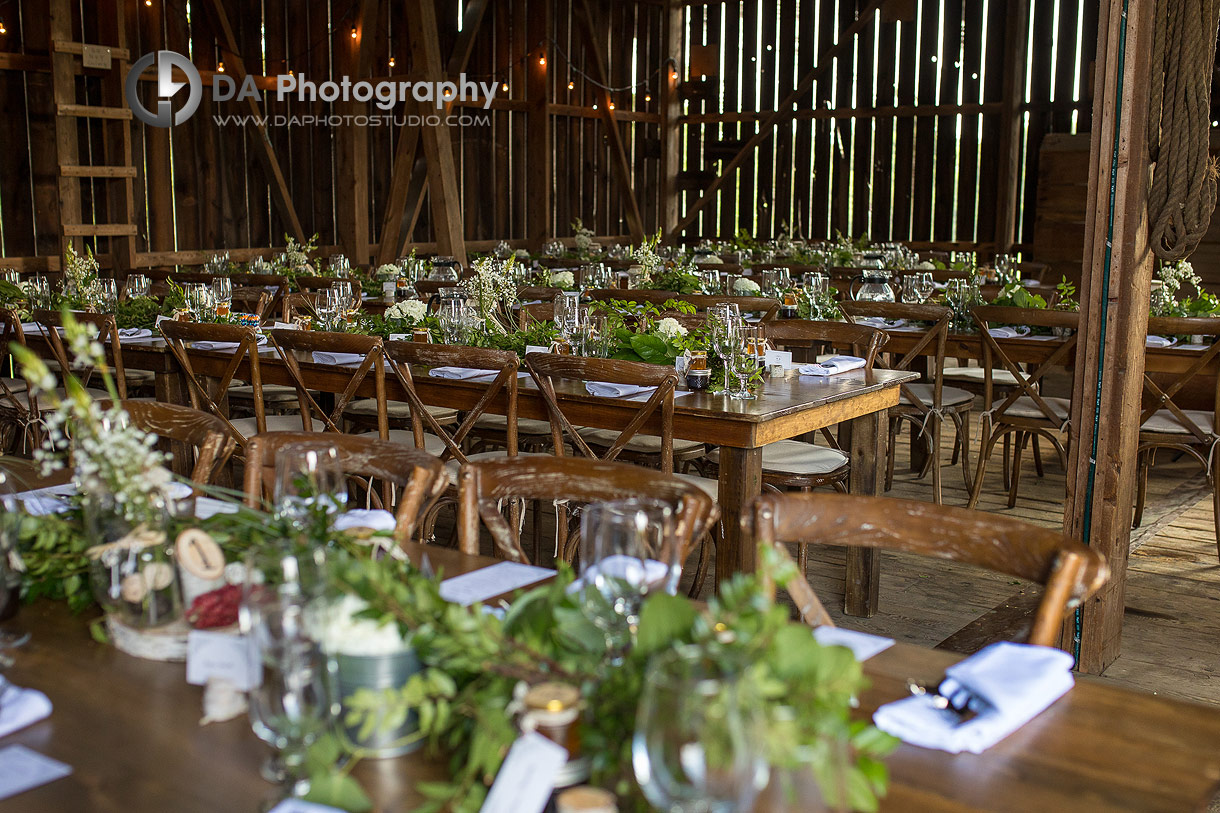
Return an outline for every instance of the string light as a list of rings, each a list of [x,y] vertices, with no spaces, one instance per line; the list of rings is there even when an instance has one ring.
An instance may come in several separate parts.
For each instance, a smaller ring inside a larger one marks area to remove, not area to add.
[[[545,67],[547,62],[545,55],[541,55],[538,60],[539,67]]]
[[[650,93],[646,93],[645,96],[645,102],[651,102],[651,98],[652,98]]]
[[[670,76],[671,81],[677,82],[678,78],[678,73],[676,69],[671,69]]]
[[[609,102],[607,106],[608,110],[612,111],[615,109],[615,105],[613,102]]]
[[[0,20],[0,35],[8,34],[7,33],[7,29],[4,24],[2,20]]]
[[[573,81],[569,81],[567,85],[568,90],[574,90],[575,86]]]
[[[358,35],[357,29],[354,24],[351,28],[351,39],[357,39]]]
[[[152,6],[152,0],[145,0],[145,4],[148,8]]]
[[[596,102],[595,101],[592,105],[592,109],[595,110],[599,109],[598,108],[598,106]]]
[[[507,93],[509,90],[509,86],[507,82],[503,82],[501,86],[501,91]]]
[[[218,62],[217,72],[222,73],[226,72],[223,60]]]
[[[394,68],[395,66],[395,59],[392,55],[389,59],[389,60],[388,64],[390,68]]]

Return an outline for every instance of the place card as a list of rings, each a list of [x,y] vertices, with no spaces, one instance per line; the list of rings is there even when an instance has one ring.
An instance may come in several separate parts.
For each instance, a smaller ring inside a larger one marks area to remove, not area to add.
[[[70,775],[73,771],[70,766],[34,751],[22,745],[11,745],[0,750],[0,800],[9,798],[25,791]]]
[[[818,643],[824,646],[842,646],[851,650],[858,661],[863,662],[894,645],[895,641],[892,639],[839,627],[821,626],[815,629],[813,633]]]
[[[527,345],[525,349],[526,354],[533,353],[550,353],[551,351],[549,347]]]
[[[765,366],[769,368],[775,365],[782,365],[786,370],[792,363],[792,353],[788,351],[770,350],[766,350],[765,355]]]
[[[270,809],[269,813],[342,813],[341,809],[297,798],[289,798],[283,800]]]
[[[519,737],[511,747],[481,808],[480,813],[541,813],[554,789],[554,781],[560,769],[566,764],[568,756],[567,749],[532,731]]]
[[[511,562],[501,562],[494,565],[444,580],[440,586],[440,595],[444,600],[466,606],[503,594],[554,576],[556,572],[549,569]]]
[[[245,637],[237,634],[205,630],[192,630],[188,635],[188,645],[186,665],[186,680],[193,685],[204,685],[212,678],[225,679],[240,691],[246,691],[262,683],[261,662],[256,658],[251,657],[249,642]]]

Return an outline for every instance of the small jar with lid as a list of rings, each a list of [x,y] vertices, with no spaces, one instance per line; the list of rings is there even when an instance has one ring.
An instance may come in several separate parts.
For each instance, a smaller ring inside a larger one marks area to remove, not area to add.
[[[427,328],[421,327],[413,328],[412,335],[412,341],[418,343],[431,343],[431,333]]]
[[[616,798],[612,793],[603,789],[589,786],[576,786],[563,791],[555,797],[555,813],[618,813]]]
[[[545,682],[530,688],[523,697],[524,712],[520,721],[522,732],[534,731],[566,749],[568,753],[568,762],[558,773],[555,780],[555,787],[568,787],[589,778],[590,761],[581,755],[580,718],[583,708],[583,699],[578,688],[569,684],[558,682]]]

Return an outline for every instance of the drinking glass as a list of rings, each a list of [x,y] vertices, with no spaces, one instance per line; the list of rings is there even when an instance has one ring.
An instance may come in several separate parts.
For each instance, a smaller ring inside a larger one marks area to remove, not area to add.
[[[47,277],[39,275],[29,278],[26,283],[27,298],[32,309],[43,308],[48,309],[52,307],[50,283]]]
[[[917,272],[908,272],[903,276],[902,283],[902,302],[910,304],[919,304],[923,302],[924,298],[920,281],[917,276]]]
[[[137,273],[129,275],[126,281],[125,292],[128,300],[139,297],[144,297],[148,295],[151,283],[149,279],[146,275]]]
[[[227,317],[231,311],[233,294],[232,291],[232,280],[228,277],[220,276],[213,279],[211,284],[214,303],[218,317]]]
[[[0,280],[8,283],[12,285],[20,287],[20,272],[15,269],[0,269]]]
[[[725,359],[736,349],[741,345],[741,327],[743,323],[740,314],[740,309],[734,302],[715,305],[708,309],[707,324],[711,346],[713,350],[720,358]]]
[[[97,303],[102,313],[114,313],[117,308],[118,300],[118,292],[116,280],[107,278],[98,279],[100,301]]]
[[[673,511],[667,503],[651,499],[624,499],[586,506],[581,517],[580,602],[584,614],[605,634],[609,651],[620,656],[634,638],[643,601],[651,592],[660,591],[675,594],[681,574],[681,564],[675,540]]]
[[[725,358],[726,392],[732,400],[755,400],[758,396],[750,390],[749,381],[758,370],[758,362],[752,348],[747,347],[743,342]],[[731,386],[729,382],[735,382],[735,386]]]
[[[329,262],[331,273],[335,276],[346,278],[350,273],[350,264],[347,258],[342,254],[334,254],[329,258]]]
[[[466,326],[465,315],[465,304],[461,300],[453,299],[442,299],[436,315],[444,343],[452,345],[461,344],[464,336]]]
[[[345,292],[337,286],[322,290],[319,294],[316,308],[324,331],[338,331],[347,306]]]
[[[766,736],[757,702],[742,681],[740,665],[722,662],[698,647],[687,645],[655,655],[649,665],[639,705],[632,745],[632,766],[641,790],[654,809],[676,813],[734,813],[751,810],[757,796],[766,783],[770,772],[765,756]]]
[[[278,452],[276,458],[276,480],[273,498],[276,515],[288,517],[296,527],[304,529],[311,523],[323,522],[328,524],[335,515],[343,511],[347,501],[347,489],[345,477],[335,446],[324,440],[284,445]]]
[[[828,275],[822,272],[808,272],[803,275],[802,280],[806,293],[811,299],[819,297],[823,295],[828,291],[829,283],[829,279]]]
[[[565,340],[569,340],[579,321],[580,316],[579,309],[579,297],[571,296],[564,292],[559,292],[554,299],[554,319],[555,325],[560,334]]]

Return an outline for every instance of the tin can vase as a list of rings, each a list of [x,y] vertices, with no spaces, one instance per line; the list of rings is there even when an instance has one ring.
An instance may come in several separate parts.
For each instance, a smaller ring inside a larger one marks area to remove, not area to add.
[[[378,655],[333,655],[339,702],[342,707],[340,719],[345,721],[354,695],[361,691],[381,692],[401,689],[411,676],[421,671],[422,665],[413,649],[408,649],[401,652]],[[366,737],[359,737],[361,725],[344,725],[347,739],[354,745],[366,751],[365,756],[372,758],[390,758],[406,754],[418,749],[422,744],[422,739],[410,739],[418,730],[418,714],[412,710],[401,725],[388,730],[377,727]]]

